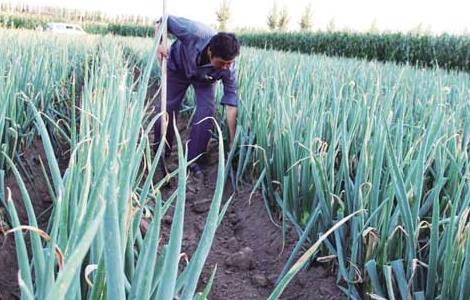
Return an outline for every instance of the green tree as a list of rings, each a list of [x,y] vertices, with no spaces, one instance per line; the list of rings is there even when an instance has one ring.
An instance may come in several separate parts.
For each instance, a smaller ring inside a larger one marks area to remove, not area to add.
[[[424,27],[423,23],[421,22],[414,27],[410,29],[409,33],[413,35],[422,35],[424,31],[423,27]]]
[[[302,14],[300,22],[299,23],[301,32],[302,31],[308,31],[312,30],[312,11],[311,4],[308,4],[305,9],[303,14]]]
[[[230,17],[230,4],[231,6],[230,0],[222,0],[222,2],[220,6],[216,12],[216,14],[218,25],[218,30],[223,31],[227,30],[227,25],[229,21]]]
[[[464,27],[464,29],[462,31],[462,35],[468,37],[470,37],[470,31],[468,27]]]
[[[276,2],[274,2],[273,6],[267,17],[267,24],[269,29],[271,30],[275,30],[277,27],[279,17],[278,13],[277,6]]]
[[[289,14],[288,10],[286,6],[284,6],[279,15],[278,25],[278,29],[281,31],[286,31],[288,27],[289,19]]]
[[[328,23],[326,28],[327,32],[332,32],[336,31],[336,24],[335,17],[333,17],[333,19],[332,17]]]
[[[369,33],[377,33],[379,32],[378,23],[377,19],[375,18],[374,18],[368,30]]]

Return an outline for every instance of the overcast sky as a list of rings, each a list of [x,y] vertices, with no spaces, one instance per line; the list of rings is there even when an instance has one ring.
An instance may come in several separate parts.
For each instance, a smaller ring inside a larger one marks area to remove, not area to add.
[[[297,31],[301,13],[309,2],[313,10],[313,27],[324,29],[333,18],[337,29],[346,28],[357,30],[367,30],[373,22],[379,30],[407,31],[421,24],[422,29],[429,29],[434,32],[443,32],[462,33],[466,28],[470,31],[470,1],[460,0],[329,0],[276,0],[278,8],[286,6],[290,15],[289,28]],[[130,1],[118,0],[82,0],[78,1],[66,0],[9,0],[13,3],[21,2],[28,3],[54,5],[70,7],[101,10],[113,14],[119,13],[138,14],[154,17],[160,17],[162,9],[162,0],[134,0]],[[230,28],[241,27],[252,27],[267,28],[266,22],[267,16],[273,6],[274,0],[231,0],[231,17]],[[198,20],[208,24],[216,24],[215,12],[223,0],[167,0],[169,13]],[[0,0],[4,2],[8,0]]]

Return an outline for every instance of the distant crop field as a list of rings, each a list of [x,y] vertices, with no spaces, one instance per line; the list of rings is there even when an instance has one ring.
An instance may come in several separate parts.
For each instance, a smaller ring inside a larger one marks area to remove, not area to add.
[[[259,33],[244,32],[240,34],[240,39],[244,45],[253,47],[313,54],[322,54],[337,57],[345,57],[398,63],[408,65],[416,65],[422,67],[438,68],[442,69],[468,71],[470,70],[470,39],[469,35],[456,36],[445,34],[437,36],[400,33],[365,33],[343,32],[310,32],[304,33],[300,32],[281,33],[277,32]]]

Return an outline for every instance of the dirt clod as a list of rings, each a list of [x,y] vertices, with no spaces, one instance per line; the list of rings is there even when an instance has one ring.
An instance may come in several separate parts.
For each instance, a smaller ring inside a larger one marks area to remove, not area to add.
[[[191,203],[191,207],[192,211],[198,214],[204,213],[208,211],[209,211],[211,205],[212,199],[200,199],[202,200],[197,200]]]
[[[261,274],[256,274],[252,276],[252,281],[256,286],[261,287],[266,287],[269,283],[269,282],[265,275]]]
[[[248,247],[246,247],[228,257],[227,256],[226,262],[225,260],[226,265],[237,268],[241,270],[248,270],[253,268],[253,263],[254,263],[253,259],[254,253],[252,249]]]
[[[233,225],[236,225],[240,220],[236,213],[230,213],[228,216],[228,218],[229,222]]]
[[[167,225],[171,225],[173,221],[173,220],[172,216],[169,216],[167,215],[162,218],[163,222]]]
[[[228,248],[231,249],[237,249],[239,246],[239,242],[236,237],[231,237],[233,238],[227,239],[225,243]]]

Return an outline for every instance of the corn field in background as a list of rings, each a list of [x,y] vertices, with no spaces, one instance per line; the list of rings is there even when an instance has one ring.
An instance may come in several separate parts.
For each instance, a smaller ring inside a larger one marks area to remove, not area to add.
[[[244,48],[238,63],[239,73],[240,110],[236,141],[228,159],[233,161],[236,184],[249,182],[261,190],[273,222],[280,220],[284,234],[288,225],[293,227],[300,238],[280,277],[278,287],[284,285],[299,255],[319,239],[324,241],[317,252],[317,243],[307,251],[314,258],[336,264],[338,283],[345,294],[353,299],[372,298],[469,299],[470,287],[464,283],[470,278],[470,245],[468,220],[470,199],[469,153],[470,149],[470,77],[466,74],[359,61]],[[37,34],[2,31],[0,37],[2,44],[0,66],[0,102],[9,104],[0,107],[1,168],[14,175],[22,187],[22,172],[16,164],[18,153],[39,135],[44,144],[51,181],[51,197],[55,203],[46,235],[38,236],[37,223],[28,193],[23,187],[22,199],[28,209],[29,224],[19,224],[8,190],[2,190],[4,173],[0,173],[0,196],[7,207],[17,243],[17,252],[20,263],[20,287],[24,298],[56,299],[91,298],[171,299],[176,294],[185,299],[192,298],[217,225],[225,209],[220,207],[223,179],[228,175],[222,162],[219,166],[218,187],[198,249],[182,273],[178,273],[182,232],[186,165],[181,143],[179,152],[178,189],[169,199],[163,199],[157,184],[150,179],[158,166],[159,151],[152,156],[147,135],[157,116],[151,115],[145,97],[149,78],[158,76],[158,66],[151,66],[152,42],[138,39],[86,37],[70,38]],[[171,204],[176,207],[170,241],[164,246],[160,240],[160,221]],[[65,143],[70,150],[70,163],[62,176],[53,148]],[[138,227],[145,210],[154,215],[148,234],[143,238]],[[33,259],[28,258],[20,225],[28,225]],[[223,162],[223,144],[219,139],[219,159]],[[142,71],[138,80],[134,81],[135,67]],[[324,240],[326,232],[345,223]]]
[[[334,258],[338,266],[338,283],[345,294],[354,299],[361,299],[366,293],[374,298],[463,299],[470,297],[470,225],[468,221],[470,198],[470,78],[468,74],[418,69],[385,64],[249,49],[244,49],[240,62],[240,92],[242,101],[238,132],[239,153],[237,172],[238,178],[251,180],[262,189],[268,207],[281,208],[283,231],[288,222],[297,230],[299,241],[283,273],[290,267],[305,244],[310,244],[346,215],[365,209],[368,213],[356,215],[327,240],[316,256]]]
[[[386,62],[386,61],[404,64],[410,64],[425,67],[470,71],[470,36],[456,36],[445,34],[437,36],[396,33],[358,33],[336,32],[311,32],[309,33],[240,33],[240,40],[246,46],[312,54],[322,54],[330,56],[356,58]]]

